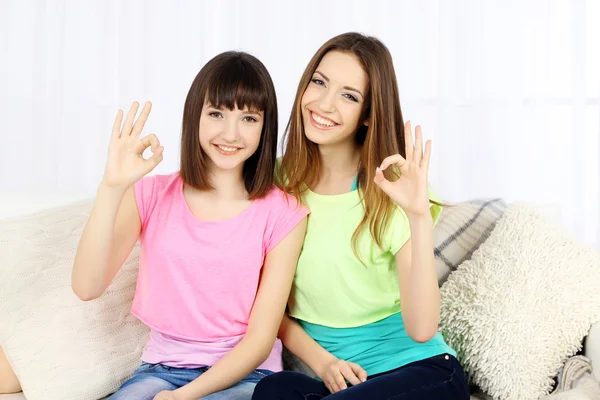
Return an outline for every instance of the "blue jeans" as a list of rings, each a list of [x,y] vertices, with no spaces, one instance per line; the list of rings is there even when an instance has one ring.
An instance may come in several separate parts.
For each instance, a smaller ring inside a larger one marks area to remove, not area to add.
[[[261,381],[255,388],[252,400],[365,400],[468,400],[470,396],[466,377],[458,361],[452,355],[445,354],[411,363],[397,369],[368,377],[367,381],[332,394],[329,391],[323,382],[297,372],[285,371],[274,374]]]
[[[179,368],[171,367],[160,364],[154,364],[142,363],[140,367],[136,369],[132,377],[123,384],[108,400],[151,400],[160,392],[166,390],[175,390],[189,383],[197,378],[203,373],[207,371],[209,367],[205,367],[193,369]],[[272,371],[262,370],[256,370],[236,384],[227,389],[202,398],[202,400],[250,400],[256,385],[262,378],[272,374]]]

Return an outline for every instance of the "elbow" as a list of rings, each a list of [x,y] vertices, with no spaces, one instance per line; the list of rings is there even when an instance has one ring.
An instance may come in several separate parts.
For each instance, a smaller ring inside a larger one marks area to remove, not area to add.
[[[72,290],[77,297],[81,300],[85,302],[97,299],[100,296],[90,291],[83,290],[74,286],[72,286]]]
[[[98,291],[85,285],[77,282],[72,278],[71,287],[74,294],[81,300],[85,302],[89,301],[94,300],[101,296],[102,293],[98,293]]]
[[[406,332],[411,339],[418,343],[424,343],[429,341],[434,338],[434,337],[438,332],[438,324],[431,324],[428,326],[421,326],[410,329],[406,326]]]
[[[249,347],[255,349],[256,355],[259,360],[260,364],[267,360],[273,349],[275,343],[276,335],[258,334],[256,335],[249,335],[245,337],[246,340],[249,345]]]
[[[436,332],[431,332],[424,331],[420,332],[409,334],[409,335],[413,341],[420,343],[425,343],[432,339],[435,336]]]

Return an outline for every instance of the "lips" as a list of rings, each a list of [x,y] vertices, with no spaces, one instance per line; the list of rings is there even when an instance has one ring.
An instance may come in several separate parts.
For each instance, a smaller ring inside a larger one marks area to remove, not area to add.
[[[221,145],[217,144],[213,144],[214,148],[220,153],[224,155],[233,155],[238,153],[238,152],[242,149],[234,146]]]
[[[319,129],[324,130],[332,129],[333,128],[339,125],[339,124],[332,120],[324,117],[310,110],[309,111],[309,117],[312,125]]]

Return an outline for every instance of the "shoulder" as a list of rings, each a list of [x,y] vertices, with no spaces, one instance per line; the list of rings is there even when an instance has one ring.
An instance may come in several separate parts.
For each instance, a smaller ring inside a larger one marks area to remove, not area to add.
[[[142,197],[147,199],[151,198],[155,200],[160,197],[162,197],[167,194],[174,193],[181,188],[182,181],[178,171],[167,174],[158,174],[146,176],[136,183],[135,188],[136,195],[138,198]]]
[[[266,196],[262,200],[265,205],[279,209],[295,209],[303,206],[291,195],[286,193],[277,187],[275,185]]]

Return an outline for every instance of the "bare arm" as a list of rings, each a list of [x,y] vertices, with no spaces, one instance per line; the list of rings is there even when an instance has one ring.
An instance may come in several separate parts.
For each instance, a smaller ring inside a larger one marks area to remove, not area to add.
[[[0,348],[0,394],[5,394],[16,393],[21,391],[21,387],[18,379],[10,365],[1,347]]]
[[[75,259],[72,275],[72,289],[79,298],[85,301],[100,297],[109,285],[131,251],[139,236],[141,225],[133,187],[129,188],[125,191],[101,184],[98,190],[93,209],[82,235]]]
[[[285,313],[279,332],[279,336],[286,348],[299,358],[320,377],[323,376],[325,366],[333,362],[337,361],[337,358],[326,350],[313,339],[300,325],[296,320],[290,317]]]
[[[286,237],[269,252],[265,258],[260,284],[253,308],[249,320],[248,329],[243,339],[234,348],[212,367],[198,378],[190,383],[174,391],[186,398],[201,398],[213,393],[223,390],[235,384],[248,375],[267,359],[273,347],[291,288],[292,282],[306,229],[306,218],[304,218]]]
[[[428,171],[431,153],[431,141],[429,140],[423,145],[421,126],[416,126],[414,146],[411,125],[407,120],[404,127],[405,141],[405,157],[399,154],[387,157],[377,169],[374,181],[392,200],[405,211],[408,218],[412,237],[395,255],[399,279],[402,314],[407,334],[416,342],[426,342],[437,333],[440,310],[440,293],[437,282],[433,250],[433,220],[430,212],[428,182]],[[392,165],[396,166],[401,173],[396,181],[389,181],[382,172]]]
[[[402,316],[407,334],[414,340],[418,342],[425,342],[431,339],[437,333],[440,314],[440,291],[438,286],[433,249],[433,221],[430,214],[425,214],[421,216],[409,216],[411,231],[411,239],[396,253],[396,262],[399,278]]]
[[[72,273],[72,289],[79,298],[85,301],[94,299],[102,295],[113,279],[134,246],[140,234],[141,224],[133,187],[134,183],[148,173],[162,161],[162,149],[155,135],[150,135],[140,139],[139,136],[151,109],[151,103],[146,103],[137,121],[133,124],[139,105],[134,102],[121,129],[121,125],[123,113],[120,109],[114,122],[104,177],[98,189],[95,202],[78,247]],[[154,155],[146,160],[141,156],[146,147],[151,147]]]

